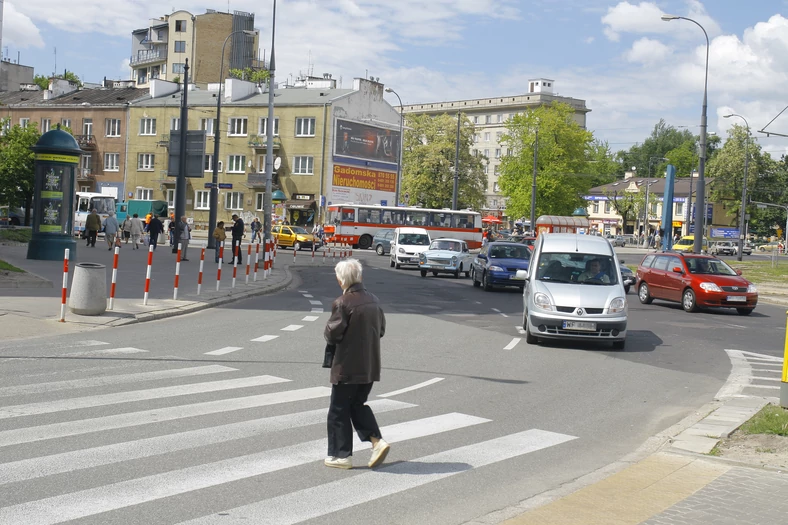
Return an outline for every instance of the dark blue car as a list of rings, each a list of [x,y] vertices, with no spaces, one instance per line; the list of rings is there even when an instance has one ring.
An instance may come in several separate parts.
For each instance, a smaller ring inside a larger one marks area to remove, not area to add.
[[[526,245],[514,242],[497,241],[489,243],[483,247],[472,263],[470,276],[475,287],[481,286],[487,291],[492,290],[493,286],[517,286],[522,290],[526,281],[516,278],[516,270],[528,270],[531,256],[531,249]]]

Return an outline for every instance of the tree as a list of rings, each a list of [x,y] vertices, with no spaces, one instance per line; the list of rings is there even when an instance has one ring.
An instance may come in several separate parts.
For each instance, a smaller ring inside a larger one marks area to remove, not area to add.
[[[0,136],[0,202],[6,203],[12,206],[23,206],[25,210],[25,225],[29,225],[34,191],[34,154],[31,148],[41,138],[36,123],[30,123],[24,128],[17,124],[6,129],[4,134]],[[0,130],[8,122],[3,120],[0,124]]]
[[[592,133],[578,125],[573,118],[574,110],[568,104],[554,103],[512,117],[507,124],[507,132],[502,138],[502,144],[508,147],[509,153],[502,159],[499,181],[501,192],[508,197],[507,214],[515,217],[530,216],[535,139],[538,131],[537,185],[536,214],[570,215],[575,208],[587,206],[584,197],[589,189],[601,182],[609,182],[618,167],[605,143],[595,142]]]
[[[404,140],[401,197],[408,193],[410,204],[419,204],[429,208],[450,208],[452,203],[457,130],[457,116],[444,114],[439,116],[419,115],[408,116]],[[458,208],[481,209],[485,199],[484,194],[487,182],[483,166],[486,158],[473,156],[470,151],[474,135],[474,126],[466,116],[461,115],[459,158]]]
[[[66,70],[63,75],[55,75],[51,77],[39,74],[34,76],[34,83],[38,85],[43,91],[49,89],[49,84],[51,78],[63,79],[77,84],[81,88],[83,84],[79,77],[74,73],[70,71]]]
[[[270,76],[270,72],[265,69],[259,69],[248,67],[241,69],[229,69],[229,77],[244,80],[255,83],[259,85],[266,83]]]
[[[636,191],[627,190],[627,186],[623,186],[619,189],[606,191],[606,195],[612,207],[622,218],[622,224],[624,232],[628,231],[627,226],[631,220],[635,220],[642,215],[645,208],[645,192],[640,188]]]
[[[625,171],[636,166],[639,176],[648,177],[649,164],[651,157],[660,157],[671,158],[667,155],[675,150],[693,152],[698,139],[687,129],[679,130],[673,126],[667,124],[663,118],[653,128],[651,135],[644,140],[642,144],[633,145],[627,152],[619,152],[619,159],[621,163],[621,169]],[[651,175],[660,174],[664,171],[665,164],[657,165],[651,161]],[[677,175],[682,176],[688,176],[697,165],[696,161],[686,172],[681,171],[677,165]],[[681,169],[687,169],[683,165]]]

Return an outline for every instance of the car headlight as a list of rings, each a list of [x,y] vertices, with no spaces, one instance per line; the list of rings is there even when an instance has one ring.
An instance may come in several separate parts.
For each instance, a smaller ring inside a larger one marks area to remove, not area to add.
[[[489,268],[490,271],[496,271],[500,272],[505,271],[502,267],[495,265],[491,265]]]
[[[757,287],[753,284],[749,284],[748,287],[747,292],[750,293],[757,293]]]
[[[452,256],[452,259],[451,260],[453,264],[456,264],[458,262],[458,258],[456,256]]]
[[[608,311],[610,313],[616,313],[623,312],[626,306],[626,302],[624,298],[619,297],[612,300],[609,306]]]
[[[422,260],[426,260],[426,256],[423,252],[419,254],[419,259]]]
[[[716,283],[710,282],[704,282],[700,284],[700,288],[708,292],[722,292],[722,290]]]
[[[398,253],[405,253],[405,250],[401,247],[399,248],[398,249]]]
[[[533,299],[534,305],[541,309],[549,311],[554,311],[552,303],[549,296],[547,294],[539,292],[535,294]]]

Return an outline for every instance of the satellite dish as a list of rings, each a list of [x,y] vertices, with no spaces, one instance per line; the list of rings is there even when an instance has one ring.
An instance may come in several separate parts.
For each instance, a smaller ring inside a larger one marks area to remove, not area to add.
[[[281,167],[281,164],[282,162],[280,157],[276,157],[274,161],[274,169],[277,170]]]

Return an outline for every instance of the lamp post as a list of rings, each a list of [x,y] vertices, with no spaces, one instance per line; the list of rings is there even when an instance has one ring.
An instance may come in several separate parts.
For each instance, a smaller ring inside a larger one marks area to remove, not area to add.
[[[533,236],[535,235],[536,205],[537,180],[538,162],[538,127],[535,131],[534,153],[533,158],[532,181],[531,203],[530,218],[530,228]]]
[[[273,176],[273,166],[274,162],[273,157],[274,109],[275,45],[276,0],[273,1],[272,24],[272,34],[271,57],[269,65],[269,71],[268,88],[269,92],[268,107],[268,119],[266,125],[266,137],[265,176],[264,215],[264,222],[263,227],[264,239],[270,239],[272,226],[273,198],[272,182]]]
[[[679,19],[691,22],[698,26],[703,31],[706,41],[705,73],[704,82],[704,90],[700,130],[700,154],[699,161],[696,206],[698,210],[695,219],[695,227],[693,252],[697,254],[702,252],[702,243],[704,235],[704,222],[706,213],[705,204],[705,180],[704,176],[705,172],[707,128],[707,95],[708,73],[709,49],[709,39],[706,31],[701,24],[690,18],[673,15],[663,14],[660,19],[667,22]]]
[[[212,163],[212,183],[210,191],[209,227],[208,234],[208,248],[215,249],[215,242],[212,233],[216,226],[217,221],[218,201],[218,162],[220,150],[220,135],[219,130],[221,110],[223,79],[223,63],[226,44],[233,35],[239,33],[243,33],[251,36],[255,36],[256,32],[252,30],[238,30],[230,33],[225,39],[223,44],[220,63],[219,86],[217,101],[216,119],[213,127],[214,137],[214,149]]]
[[[740,216],[740,227],[737,260],[742,261],[745,237],[746,216],[747,194],[748,163],[749,155],[749,142],[750,128],[746,119],[742,116],[738,114],[729,114],[724,116],[724,118],[736,117],[740,118],[744,121],[747,128],[747,134],[745,144],[745,153],[744,170]]]
[[[397,166],[397,178],[395,188],[395,206],[399,206],[400,199],[399,198],[401,189],[402,163],[403,148],[404,138],[403,134],[404,114],[404,108],[400,97],[396,91],[391,88],[386,88],[385,91],[389,93],[393,93],[398,99],[400,107],[400,129],[399,150],[399,154]]]

